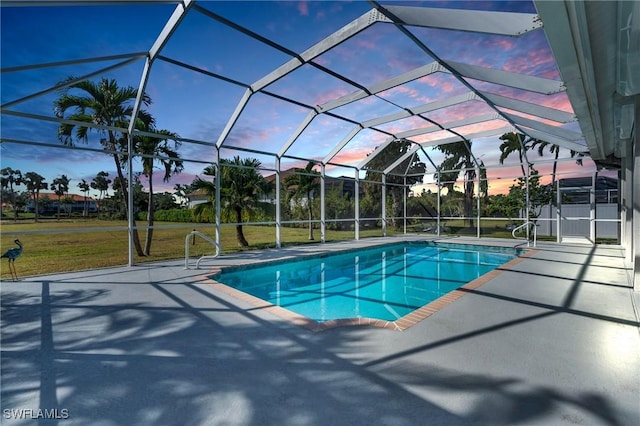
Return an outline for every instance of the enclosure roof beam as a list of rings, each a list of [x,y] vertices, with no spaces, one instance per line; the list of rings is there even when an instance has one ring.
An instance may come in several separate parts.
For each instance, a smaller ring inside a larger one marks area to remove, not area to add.
[[[576,121],[576,115],[560,110],[526,102],[520,100],[486,92],[480,92],[481,94],[497,106],[528,114],[534,116],[562,123],[566,123]]]
[[[299,137],[309,125],[318,114],[315,110],[311,110],[307,116],[299,126],[297,130],[291,135],[289,139],[280,150],[276,156],[281,158],[286,152]]]
[[[565,90],[564,84],[562,81],[515,73],[502,70],[451,61],[446,62],[451,68],[464,77],[509,87],[538,93],[547,95],[561,92]]]
[[[556,126],[552,126],[548,124],[527,118],[511,114],[506,114],[515,123],[520,125],[554,135],[566,140],[575,141],[583,139],[583,136],[579,133]]]
[[[506,12],[498,12],[474,10],[451,9],[389,5],[385,7],[406,25],[450,30],[467,31],[478,33],[512,36],[518,36],[542,27],[542,23],[537,14]]]
[[[570,150],[579,153],[585,154],[589,153],[588,147],[580,144],[575,141],[565,139],[555,134],[548,133],[541,130],[536,129],[532,128],[524,128],[525,131],[530,137],[548,142]]]
[[[417,150],[421,148],[419,144],[414,144],[415,145],[403,155],[401,156],[384,170],[383,172],[384,174],[388,174],[394,169],[398,166],[409,157],[416,153]]]
[[[326,155],[322,162],[324,164],[328,164],[347,144],[364,128],[360,125],[356,125],[350,132],[350,133],[343,138],[331,151],[330,153]]]
[[[494,129],[472,133],[464,136],[456,135],[448,137],[426,142],[421,142],[420,145],[424,147],[433,147],[435,146],[458,142],[465,140],[470,140],[474,139],[494,136],[514,131],[514,127],[509,125]]]
[[[365,90],[359,90],[331,101],[329,101],[319,106],[319,111],[326,111],[340,107],[350,103],[385,91],[390,89],[437,72],[444,71],[438,62],[433,62],[390,79],[369,87]]]
[[[406,109],[397,113],[391,114],[386,116],[380,117],[363,122],[362,125],[365,128],[373,127],[395,121],[415,115],[419,115],[428,112],[452,106],[472,100],[479,99],[473,92],[468,92],[463,94],[432,102],[415,107],[410,109]]]
[[[386,17],[375,10],[371,10],[319,42],[298,56],[293,58],[284,64],[263,77],[251,85],[253,91],[258,91],[273,83],[306,63],[311,61],[322,54],[357,34],[377,22],[385,21]]]

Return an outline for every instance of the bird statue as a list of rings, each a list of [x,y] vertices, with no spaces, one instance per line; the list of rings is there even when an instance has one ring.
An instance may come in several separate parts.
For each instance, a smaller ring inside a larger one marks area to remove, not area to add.
[[[23,251],[23,245],[17,238],[13,241],[20,247],[9,248],[5,253],[0,256],[2,258],[8,258],[9,268],[13,279],[17,281],[18,280],[16,271],[15,270],[15,259],[21,255]]]

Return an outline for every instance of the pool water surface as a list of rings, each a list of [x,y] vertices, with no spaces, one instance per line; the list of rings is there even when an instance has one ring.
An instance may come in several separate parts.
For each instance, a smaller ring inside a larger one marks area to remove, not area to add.
[[[389,321],[394,321],[456,289],[517,257],[519,253],[515,249],[486,246],[425,242],[412,242],[388,245],[318,256],[239,267],[227,268],[212,277],[216,281],[294,312],[318,322],[349,318],[373,318]]]

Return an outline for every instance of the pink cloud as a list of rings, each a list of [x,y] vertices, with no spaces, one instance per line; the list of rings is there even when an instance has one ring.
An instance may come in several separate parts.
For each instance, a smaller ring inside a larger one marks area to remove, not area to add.
[[[377,46],[376,45],[375,41],[371,39],[366,39],[360,38],[356,40],[355,44],[359,47],[365,49],[373,49]]]
[[[548,48],[540,48],[527,51],[525,55],[515,56],[510,56],[505,62],[503,68],[506,71],[522,74],[534,75],[547,78],[558,78],[559,76],[552,53]]]
[[[300,15],[304,16],[308,16],[309,15],[309,11],[308,2],[306,1],[301,1],[297,3],[297,9]]]
[[[344,88],[335,88],[335,89],[325,92],[320,93],[313,99],[312,104],[315,105],[321,105],[327,102],[332,101],[346,95],[351,92]]]

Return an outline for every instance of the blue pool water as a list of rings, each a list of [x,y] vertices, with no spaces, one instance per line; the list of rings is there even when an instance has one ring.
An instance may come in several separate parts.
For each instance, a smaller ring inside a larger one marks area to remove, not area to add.
[[[317,321],[321,322],[334,319],[362,317],[393,321],[490,271],[516,257],[518,253],[513,249],[494,247],[428,242],[410,242],[376,247],[307,258],[227,269],[212,277],[217,281]]]

